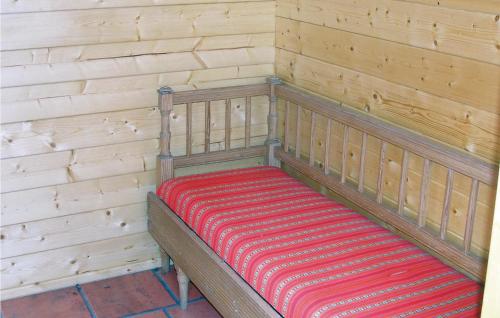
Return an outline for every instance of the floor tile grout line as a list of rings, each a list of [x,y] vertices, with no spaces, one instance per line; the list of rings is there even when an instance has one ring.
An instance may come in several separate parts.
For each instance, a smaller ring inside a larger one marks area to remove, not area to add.
[[[76,288],[86,307],[88,311],[92,318],[97,318],[97,316],[90,302],[81,285],[79,284],[78,284],[74,287]]]
[[[164,312],[169,310],[167,309],[171,309],[179,307],[179,304],[174,303],[176,304],[171,304],[166,306],[158,307],[135,313],[131,313],[121,316],[121,318],[133,318],[139,315],[147,314],[147,313],[159,311],[163,311]],[[202,301],[206,301],[209,302],[202,296],[200,296],[195,298],[188,301],[188,304],[194,304]]]
[[[167,318],[173,318],[168,311],[168,308],[163,308],[163,312]]]
[[[159,270],[158,268],[152,270],[153,275],[154,275],[163,287],[176,303],[177,304],[179,304],[179,300],[171,289],[169,285],[168,284],[159,273],[160,268]]]
[[[129,313],[122,316],[120,317],[123,318],[133,318],[139,316],[137,315],[142,315],[150,313],[159,311],[163,312],[165,309],[178,307],[180,305],[176,304],[172,304],[165,306],[157,307],[139,312],[135,313]]]
[[[162,307],[158,307],[150,309],[135,313],[129,313],[122,316],[120,317],[123,318],[131,318],[135,317],[139,315],[142,315],[155,312],[158,311],[160,311],[164,308]]]
[[[188,301],[188,304],[196,303],[207,299],[203,296],[198,296],[200,297],[194,298]],[[207,301],[208,303],[208,300]]]

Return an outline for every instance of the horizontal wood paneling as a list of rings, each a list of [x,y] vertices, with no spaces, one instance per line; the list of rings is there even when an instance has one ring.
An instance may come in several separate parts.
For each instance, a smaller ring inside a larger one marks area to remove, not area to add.
[[[498,52],[498,30],[499,22],[497,18],[498,13],[491,13],[473,12],[401,1],[387,0],[362,0],[358,1],[344,0],[277,0],[277,16],[312,23],[346,31],[401,43],[459,56],[471,58],[490,63],[500,64],[500,56]]]
[[[103,178],[39,188],[6,193],[2,194],[2,222],[3,226],[36,220],[40,220],[108,208],[144,202],[146,193],[155,189],[155,174],[153,170],[144,172]]]
[[[206,3],[216,3],[258,1],[264,1],[262,0],[102,0],[98,1],[92,0],[73,0],[69,1],[61,0],[1,0],[2,7],[0,12],[5,13],[34,12],[46,11],[88,9],[127,7],[135,7],[173,5],[184,5]]]
[[[497,14],[500,12],[500,0],[477,0],[473,1],[467,0],[396,0],[398,1],[411,2],[416,3],[427,4],[427,5],[444,7],[458,9],[472,11],[476,11]]]
[[[276,64],[277,72],[282,78],[299,86],[334,99],[342,101],[349,105],[368,112],[376,116],[422,133],[493,161],[499,160],[500,138],[500,118],[499,114],[489,112],[397,84],[363,73],[284,50],[278,50]]]
[[[57,184],[60,184],[69,182],[69,177],[67,171],[67,167],[70,162],[72,154],[70,151],[59,152],[28,157],[21,157],[10,159],[5,159],[1,161],[1,192],[9,192],[18,190]]]
[[[277,47],[330,63],[338,65],[439,96],[474,106],[475,108],[492,112],[497,110],[500,97],[500,66],[493,65],[429,50],[414,47],[380,39],[293,20],[277,18]]]
[[[147,219],[145,213],[146,207],[144,202],[132,205],[124,206],[60,217],[53,218],[7,226],[4,226],[1,231],[3,238],[1,245],[3,257],[11,257],[69,246],[116,237],[143,232],[147,232]]]
[[[156,138],[159,132],[159,111],[157,107],[106,113],[102,113],[36,121],[8,124],[3,126],[4,138],[2,144],[2,157],[6,158],[79,148]]]
[[[12,98],[19,101],[7,102],[2,104],[1,119],[2,123],[6,123],[51,118],[63,117],[138,108],[155,107],[157,103],[157,93],[148,87],[161,86],[165,83],[169,83],[174,89],[179,90],[193,89],[198,87],[217,86],[219,81],[238,81],[242,84],[261,82],[266,75],[273,71],[273,64],[262,64],[258,65],[239,66],[191,71],[157,74],[109,79],[87,80],[81,86],[74,82],[67,82],[68,90],[79,87],[82,89],[77,93],[76,89],[71,95],[33,99],[26,100],[24,96],[38,92],[38,87],[28,86],[4,89],[7,94],[12,93]],[[39,85],[40,89],[46,88],[50,90],[52,85]]]
[[[95,79],[82,81],[3,88],[2,102],[7,105],[7,109],[11,107],[25,107],[21,104],[9,105],[12,103],[18,102],[39,103],[39,107],[43,107],[45,102],[51,103],[50,98],[63,97],[69,99],[69,94],[71,98],[70,102],[74,99],[83,98],[78,95],[104,94],[86,98],[96,98],[86,107],[92,107],[93,102],[98,102],[100,98],[112,98],[116,103],[117,93],[121,92],[126,98],[142,94],[145,98],[149,98],[152,94],[150,87],[155,85],[160,86],[170,83],[175,90],[186,90],[215,85],[220,81],[234,81],[240,84],[245,83],[262,83],[267,72],[273,69],[273,64],[239,66],[211,69],[143,75],[137,76],[113,78]],[[5,121],[22,121],[25,117],[15,117],[13,112],[5,111],[6,116],[14,118]],[[59,115],[53,114],[57,117],[74,115],[70,110]],[[57,104],[49,104],[54,109]],[[116,106],[109,110],[117,110]],[[93,108],[93,113],[99,110]],[[30,116],[26,113],[21,113],[25,116]],[[100,103],[105,105],[105,101]],[[142,108],[138,106],[133,108]]]
[[[53,64],[43,64],[7,67],[2,70],[3,78],[2,85],[5,87],[18,86],[89,79],[116,77],[146,74],[176,72],[190,70],[198,70],[206,68],[225,67],[239,65],[249,65],[273,63],[274,48],[258,48],[232,49],[209,51],[147,55],[109,59],[101,59],[80,62]]]
[[[157,139],[150,139],[150,140],[88,148],[73,150],[73,156],[71,162],[68,163],[68,171],[73,181],[80,181],[90,179],[99,178],[130,173],[154,170],[156,166],[156,156],[159,151],[159,144]]]
[[[0,267],[2,272],[2,296],[6,298],[14,297],[84,282],[94,279],[100,279],[114,275],[146,269],[159,265],[159,249],[148,233],[143,233],[126,236],[47,251],[31,254],[2,259]]]
[[[5,51],[0,58],[2,67],[22,65],[66,63],[86,61],[98,59],[115,58],[153,54],[161,54],[226,49],[265,47],[269,48],[274,46],[274,33],[258,33],[254,34],[243,34],[199,37],[181,38],[161,40],[115,43],[109,43],[79,46],[54,47],[20,50]]]
[[[9,298],[147,269],[158,265],[158,248],[146,232],[145,205],[146,193],[155,189],[156,156],[158,152],[159,120],[156,89],[166,85],[178,90],[262,83],[274,72],[275,1],[164,0],[42,1],[18,1],[2,0],[2,89],[1,93],[2,153],[1,211],[2,223],[2,297]],[[253,97],[251,144],[262,143],[267,132],[266,120],[268,101],[266,97]],[[221,101],[215,101],[212,108],[210,149],[224,148],[225,111]],[[173,153],[181,155],[185,154],[185,105],[177,105],[172,113]],[[244,99],[233,99],[232,147],[244,146]],[[192,151],[196,153],[204,150],[204,126],[194,125]],[[204,107],[193,104],[193,120],[204,118]]]
[[[203,36],[271,32],[274,30],[274,4],[271,0],[263,2],[252,2],[164,6],[129,8],[124,8],[26,13],[4,15],[2,23],[3,35],[2,43],[4,50],[8,50],[60,46],[164,39]],[[34,38],[33,34],[39,34]]]
[[[2,160],[2,193],[59,184],[137,172],[141,172],[154,169],[156,165],[156,156],[159,151],[158,139],[151,139],[142,141],[95,147],[37,155],[12,158]]]

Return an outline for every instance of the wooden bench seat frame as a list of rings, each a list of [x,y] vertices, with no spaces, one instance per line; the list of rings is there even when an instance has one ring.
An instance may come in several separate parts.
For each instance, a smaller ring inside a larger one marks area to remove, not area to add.
[[[480,182],[495,187],[498,176],[498,167],[473,156],[420,135],[354,110],[342,107],[337,103],[308,93],[280,82],[279,78],[273,77],[264,84],[191,91],[174,93],[170,88],[160,88],[159,93],[159,105],[161,113],[161,125],[158,185],[174,177],[174,168],[264,156],[266,164],[277,166],[284,163],[342,196],[414,240],[420,245],[437,253],[445,260],[480,280],[484,280],[485,262],[471,254],[471,244],[478,189]],[[153,193],[148,193],[149,231],[158,243],[164,257],[163,264],[168,267],[170,256],[176,265],[181,293],[181,307],[185,308],[187,300],[187,284],[190,278],[224,317],[280,317],[278,313],[231,268],[221,259],[160,199]],[[290,103],[297,105],[299,114],[302,108],[311,112],[311,146],[315,135],[317,114],[327,118],[327,136],[324,147],[327,155],[330,145],[330,131],[333,120],[344,125],[341,171],[337,174],[330,171],[328,155],[323,158],[321,167],[315,164],[314,146],[310,152],[308,159],[304,161],[299,138],[294,146],[295,154],[289,151],[289,135],[294,124],[296,136],[301,134],[300,115],[295,124],[289,121]],[[446,236],[454,173],[460,173],[472,179],[464,238],[464,247],[460,249],[450,243]],[[430,166],[434,163],[444,166],[448,171],[441,223],[439,233],[431,233],[425,226],[427,195],[430,177]],[[404,150],[397,206],[388,206],[383,199],[383,185],[385,152],[389,143]],[[408,168],[408,158],[411,153],[424,158],[419,209],[416,222],[403,216]],[[250,146],[250,128],[251,96],[269,95],[268,136],[263,146]],[[174,158],[170,151],[170,117],[174,104],[186,104],[186,155]],[[381,140],[377,189],[374,196],[368,195],[364,187],[364,165],[367,136],[372,136]],[[210,102],[216,100],[226,100],[225,150],[210,152]],[[354,186],[346,182],[347,148],[350,128],[362,132],[360,170],[358,184]],[[245,141],[243,148],[231,149],[231,99],[242,97],[246,100]],[[192,118],[192,103],[205,102],[205,151],[201,154],[192,154],[191,148]],[[285,100],[285,128],[283,145],[277,137],[277,125],[278,121],[277,98]]]

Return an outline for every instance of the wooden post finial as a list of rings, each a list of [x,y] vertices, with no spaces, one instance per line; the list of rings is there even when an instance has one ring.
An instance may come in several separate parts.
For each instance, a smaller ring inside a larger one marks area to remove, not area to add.
[[[267,83],[273,85],[278,85],[282,84],[282,80],[278,77],[273,75],[273,76],[268,77],[266,80]]]
[[[159,95],[163,95],[172,94],[174,92],[172,88],[170,87],[165,86],[161,87],[157,90],[159,94]]]
[[[161,116],[160,150],[160,153],[158,157],[159,161],[159,172],[158,185],[174,177],[173,162],[173,157],[170,148],[171,135],[170,128],[170,115],[173,109],[173,95],[174,91],[169,87],[162,87],[158,89],[159,99],[159,105]]]
[[[280,147],[281,143],[277,136],[277,125],[278,121],[277,104],[277,98],[275,93],[275,89],[276,85],[280,85],[282,82],[278,77],[274,76],[267,78],[267,83],[270,84],[269,106],[268,125],[268,136],[265,143],[267,147],[265,162],[268,165],[280,167],[280,162],[275,156],[275,148]]]

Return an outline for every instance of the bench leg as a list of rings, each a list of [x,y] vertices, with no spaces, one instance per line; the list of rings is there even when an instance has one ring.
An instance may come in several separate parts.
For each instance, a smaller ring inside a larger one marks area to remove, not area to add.
[[[170,264],[170,257],[165,251],[161,250],[160,249],[161,259],[161,273],[164,274],[171,271]]]
[[[188,294],[189,279],[187,275],[184,273],[180,267],[176,266],[177,274],[177,278],[179,287],[180,305],[181,309],[185,310],[187,308]]]

